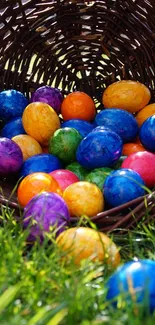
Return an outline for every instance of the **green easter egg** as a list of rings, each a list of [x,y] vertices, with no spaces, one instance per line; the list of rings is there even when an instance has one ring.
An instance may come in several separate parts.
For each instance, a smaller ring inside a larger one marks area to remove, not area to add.
[[[104,168],[97,168],[93,170],[89,173],[87,175],[84,180],[95,184],[101,189],[99,190],[103,190],[103,185],[106,178],[113,170],[113,169],[106,167],[102,167]]]
[[[68,164],[76,160],[76,152],[77,148],[80,143],[82,139],[81,135],[79,133],[76,129],[67,127],[65,128],[64,128],[57,130],[51,138],[49,142],[49,153],[50,153],[58,157],[64,164]]]
[[[83,181],[88,173],[88,171],[81,166],[78,162],[74,162],[72,163],[68,165],[67,165],[65,169],[69,170],[75,173],[77,177],[78,177],[80,181]]]

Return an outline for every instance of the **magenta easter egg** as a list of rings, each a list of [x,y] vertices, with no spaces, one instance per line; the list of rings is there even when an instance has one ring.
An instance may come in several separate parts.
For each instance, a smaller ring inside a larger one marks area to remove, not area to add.
[[[22,152],[20,148],[15,142],[8,138],[0,138],[0,176],[6,176],[12,173],[14,173],[18,172],[21,167],[23,163],[23,156]]]
[[[140,152],[134,153],[128,156],[123,162],[121,167],[124,168],[128,168],[133,170],[137,172],[141,177],[144,181],[147,187],[151,188],[155,186],[155,154],[151,153],[152,152],[142,151],[144,152]]]
[[[58,183],[62,190],[63,191],[70,185],[74,183],[79,182],[79,178],[72,172],[68,170],[59,169],[61,170],[56,170],[50,173],[51,177],[52,175]]]
[[[70,216],[68,208],[65,202],[62,197],[55,193],[43,192],[41,194],[37,195],[31,199],[24,209],[23,220],[24,229],[25,228],[29,227],[30,233],[29,240],[35,241],[38,236],[43,241],[45,232],[51,232],[53,228],[57,235],[64,231],[70,220]]]

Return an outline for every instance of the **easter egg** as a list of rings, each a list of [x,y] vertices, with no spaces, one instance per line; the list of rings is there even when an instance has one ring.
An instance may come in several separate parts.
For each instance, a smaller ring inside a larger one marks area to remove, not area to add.
[[[103,189],[103,185],[106,178],[112,171],[113,170],[107,167],[102,167],[104,168],[98,168],[93,170],[89,173],[86,175],[85,180],[85,181],[96,184],[100,189],[101,190]]]
[[[23,163],[23,157],[22,152],[20,148],[15,142],[10,139],[1,137],[0,140],[0,176],[6,176],[12,173],[14,173],[18,172],[21,167]]]
[[[106,284],[107,290],[107,294],[106,299],[112,301],[113,305],[116,307],[119,300],[119,296],[121,296],[123,301],[127,304],[128,308],[131,303],[136,305],[136,310],[139,304],[143,304],[143,308],[145,309],[148,314],[148,308],[152,313],[155,308],[155,294],[154,296],[155,288],[155,278],[153,275],[155,271],[155,261],[147,259],[146,260],[132,261],[126,263],[118,268],[111,276],[108,280]]]
[[[38,195],[37,195],[31,199],[24,209],[23,218],[23,224],[26,229],[29,226],[30,235],[28,240],[35,241],[39,236],[41,240],[43,240],[46,232],[52,232],[52,226],[55,233],[55,230],[57,235],[65,229],[69,222],[70,218],[68,208],[65,202],[62,197],[55,193],[44,192]]]
[[[139,174],[144,181],[147,187],[152,188],[155,184],[155,154],[154,154],[150,152],[144,151],[142,152],[134,153],[126,158],[122,164],[122,168],[128,168],[133,170]]]
[[[120,109],[114,108],[105,109],[97,114],[95,120],[97,124],[97,125],[106,127],[117,133],[121,138],[124,143],[129,142],[131,142],[137,136],[138,132],[138,125],[136,120],[132,114],[126,111]]]
[[[87,175],[88,171],[82,167],[79,163],[75,161],[76,162],[70,163],[72,164],[67,165],[65,169],[72,171],[79,179],[80,181],[84,180],[86,175]]]
[[[25,108],[28,104],[28,101],[26,97],[20,92],[16,90],[12,89],[13,90],[7,90],[0,92],[0,119],[7,121],[11,120],[13,118],[22,116],[22,114]]]
[[[126,156],[121,156],[117,162],[112,165],[112,169],[116,170],[121,168],[123,161],[128,157]]]
[[[57,237],[56,242],[59,248],[62,252],[67,254],[65,256],[66,260],[72,260],[76,265],[80,265],[81,261],[88,259],[94,262],[96,261],[100,261],[110,265],[113,268],[117,267],[120,263],[120,255],[118,249],[112,240],[106,235],[93,229],[85,227],[76,227],[65,230]]]
[[[77,92],[70,93],[67,97],[63,100],[61,108],[61,113],[64,120],[65,121],[72,119],[79,119],[88,121],[92,121],[94,119],[96,112],[96,110],[94,102],[86,93],[77,91]]]
[[[35,139],[30,136],[26,135],[18,135],[12,138],[12,140],[18,144],[23,154],[23,157],[24,161],[33,156],[38,154],[42,153],[42,149],[40,145]]]
[[[3,137],[10,138],[10,139],[17,135],[21,134],[25,134],[25,130],[24,130],[22,122],[22,118],[21,117],[17,117],[10,120],[10,121],[6,123],[1,131],[1,136]]]
[[[58,170],[56,170],[50,173],[50,174],[58,183],[62,191],[63,191],[70,185],[79,181],[79,178],[72,172],[68,170],[60,169]]]
[[[138,152],[145,151],[146,149],[141,145],[137,143],[125,143],[123,146],[123,148],[122,155],[127,156],[128,156],[133,153]]]
[[[155,103],[148,105],[141,110],[137,113],[136,118],[137,121],[139,126],[141,126],[145,121],[146,120],[153,115],[155,115]]]
[[[94,128],[94,126],[89,122],[82,120],[74,119],[72,120],[67,121],[63,123],[62,124],[61,128],[68,127],[73,128],[77,130],[82,137],[83,138],[89,134]]]
[[[48,173],[52,172],[54,170],[62,168],[62,164],[60,160],[56,157],[54,155],[48,154],[39,154],[29,158],[24,162],[20,171],[20,177],[25,177],[30,174],[37,172],[41,172]]]
[[[49,153],[50,153],[58,157],[66,164],[67,164],[76,160],[76,150],[78,146],[82,139],[82,138],[78,131],[72,128],[63,128],[65,129],[60,129],[56,131],[52,137],[50,138],[49,145]]]
[[[80,216],[85,215],[89,217],[92,217],[103,211],[104,207],[104,200],[103,195],[100,189],[94,184],[88,182],[82,181],[75,183],[67,187],[63,193],[63,197],[69,209],[70,213],[71,216],[82,217]]]
[[[147,150],[152,151],[150,152],[155,152],[155,115],[149,117],[142,125],[139,132],[139,137],[142,144],[146,149]]]
[[[151,98],[151,94],[149,89],[143,84],[136,81],[127,80],[123,80],[114,83],[107,87],[103,94],[102,101],[103,104],[105,108],[118,108],[123,109],[132,113],[138,112],[140,110],[146,106],[149,102]]]
[[[45,192],[52,192],[56,193],[60,195],[62,194],[59,184],[57,182],[50,174],[38,172],[39,173],[34,173],[27,176],[21,181],[18,187],[17,193],[18,201],[20,205],[20,206],[25,207],[32,198],[36,195],[44,191]]]
[[[46,103],[52,107],[57,113],[60,113],[61,104],[63,100],[63,96],[59,89],[50,87],[51,86],[43,86],[39,88],[32,94],[31,102],[41,102]]]
[[[101,167],[110,167],[120,158],[122,151],[123,145],[122,140],[119,135],[118,135],[114,132],[110,130],[103,130],[96,132],[94,131],[88,134],[88,136],[83,139],[78,147],[76,155],[77,160],[84,168],[89,169],[93,169]]]
[[[38,141],[41,145],[45,146],[48,145],[49,140],[50,138],[59,127],[60,129],[60,121],[58,116],[56,112],[48,104],[39,102],[35,102],[30,104],[29,104],[24,111],[22,118],[22,122],[26,133]]]
[[[136,172],[132,170],[125,168],[119,170],[115,170],[109,174],[106,179],[104,183],[103,189],[105,201],[107,202],[110,207],[116,207],[139,197],[143,196],[145,193],[145,191],[143,187],[145,185],[143,180],[140,175]]]

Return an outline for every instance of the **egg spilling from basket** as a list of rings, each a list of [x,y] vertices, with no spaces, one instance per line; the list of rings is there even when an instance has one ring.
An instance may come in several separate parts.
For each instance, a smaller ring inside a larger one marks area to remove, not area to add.
[[[41,216],[36,217],[47,231],[54,220],[58,219],[60,227],[62,215],[67,218],[80,218],[84,216],[91,218],[101,212],[106,208],[116,207],[144,195],[148,186],[151,190],[155,185],[155,113],[153,104],[148,105],[151,98],[150,90],[144,85],[138,82],[127,80],[114,83],[105,89],[102,98],[104,109],[98,112],[91,97],[80,91],[74,92],[64,97],[60,90],[47,86],[40,87],[32,95],[30,103],[23,94],[15,90],[5,90],[0,93],[0,118],[3,122],[0,141],[0,176],[16,175],[21,179],[17,191],[18,203],[25,208],[25,217],[31,212],[39,211],[44,203],[50,199],[58,203],[53,205],[55,218],[50,221],[49,214],[46,210],[47,219],[43,220]],[[48,202],[49,212],[51,208]],[[34,234],[38,232],[36,227]]]

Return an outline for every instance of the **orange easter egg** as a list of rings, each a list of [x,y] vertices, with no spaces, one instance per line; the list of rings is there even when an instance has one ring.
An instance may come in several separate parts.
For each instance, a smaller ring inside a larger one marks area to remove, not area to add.
[[[26,108],[23,113],[22,120],[23,126],[27,134],[31,136],[35,139],[43,146],[48,146],[48,144],[49,140],[56,130],[60,128],[60,122],[59,118],[57,114],[52,107],[45,103],[39,102],[34,102],[29,104]]]
[[[136,116],[136,120],[137,120],[139,126],[141,126],[147,118],[151,117],[151,116],[155,115],[155,103],[153,104],[151,104],[146,106],[141,110],[140,110]]]
[[[127,80],[122,80],[124,81],[119,81],[114,83],[107,87],[103,94],[102,101],[105,108],[118,108],[126,110],[132,113],[138,112],[140,110],[146,106],[149,102],[151,98],[151,94],[149,89],[143,84],[135,81]]]
[[[104,207],[104,200],[103,195],[100,189],[94,184],[88,182],[82,181],[75,183],[67,187],[63,193],[63,197],[69,209],[70,215],[73,216],[79,217],[83,215],[85,215],[89,217],[92,217],[99,213],[103,211]]]
[[[18,201],[20,205],[20,206],[25,207],[32,198],[36,195],[44,191],[45,192],[52,192],[62,195],[61,189],[60,188],[56,180],[50,175],[45,173],[40,172],[36,173],[30,174],[23,179],[19,185],[17,192]]]
[[[108,236],[102,233],[90,228],[84,227],[75,227],[66,230],[59,235],[56,241],[58,246],[62,252],[65,252],[66,254],[65,258],[68,260],[72,259],[76,265],[80,265],[82,260],[90,259],[95,262],[96,261],[102,261],[109,265],[113,267],[117,267],[120,263],[120,255],[117,247]]]
[[[141,144],[135,143],[125,143],[123,146],[122,156],[128,156],[133,153],[142,151],[146,151],[146,150]]]
[[[18,144],[23,154],[23,157],[24,161],[33,156],[38,154],[42,153],[42,149],[39,143],[32,137],[28,135],[26,135],[20,134],[22,135],[18,135],[12,138],[12,140]]]
[[[63,100],[61,108],[61,113],[65,122],[66,120],[75,119],[79,119],[89,121],[93,120],[95,116],[96,112],[96,110],[94,102],[91,97],[86,94],[86,93],[77,91],[79,92],[74,92],[70,94]]]

